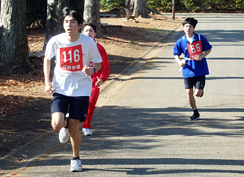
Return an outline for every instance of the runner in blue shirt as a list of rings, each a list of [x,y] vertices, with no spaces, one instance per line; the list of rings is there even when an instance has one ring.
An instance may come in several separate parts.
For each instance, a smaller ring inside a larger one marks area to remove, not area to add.
[[[211,52],[212,47],[204,36],[197,34],[194,31],[198,21],[193,18],[187,18],[182,23],[185,35],[177,41],[174,47],[173,54],[176,60],[182,68],[182,72],[184,80],[185,88],[187,93],[187,97],[190,105],[193,111],[193,115],[188,119],[192,120],[196,120],[200,118],[200,115],[198,111],[193,93],[193,85],[195,88],[195,94],[198,98],[203,96],[203,91],[205,84],[205,75],[208,75],[209,73],[207,62],[205,57]],[[184,55],[184,59],[180,59],[182,52]]]

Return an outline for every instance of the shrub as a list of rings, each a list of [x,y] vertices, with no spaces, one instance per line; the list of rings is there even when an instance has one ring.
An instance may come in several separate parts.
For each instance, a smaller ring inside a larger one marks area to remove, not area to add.
[[[124,9],[125,5],[125,0],[100,0],[100,8],[104,10],[108,10],[107,11],[111,10],[115,8],[119,8]]]

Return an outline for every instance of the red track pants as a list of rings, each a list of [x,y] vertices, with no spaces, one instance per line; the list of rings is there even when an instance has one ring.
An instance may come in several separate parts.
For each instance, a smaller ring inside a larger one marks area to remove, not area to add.
[[[87,128],[91,129],[91,120],[93,116],[93,114],[95,110],[95,106],[98,99],[99,94],[100,90],[101,89],[96,86],[95,86],[93,87],[92,88],[91,97],[89,99],[89,105],[87,115],[85,122],[83,122],[82,128]]]

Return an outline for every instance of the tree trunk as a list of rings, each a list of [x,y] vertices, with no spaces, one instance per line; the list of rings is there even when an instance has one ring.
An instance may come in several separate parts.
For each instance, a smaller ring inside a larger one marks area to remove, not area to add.
[[[46,32],[44,48],[45,50],[45,47],[50,38],[60,33],[64,32],[62,21],[62,17],[63,15],[62,11],[64,7],[68,5],[67,0],[47,0],[47,19]]]
[[[133,12],[134,6],[134,4],[135,0],[126,0],[125,4],[125,8],[129,9],[129,11]]]
[[[22,74],[26,74],[33,70],[30,65],[28,51],[27,29],[26,28],[26,0],[1,0],[1,8],[0,31],[0,70],[1,74],[7,75]]]
[[[100,18],[100,7],[99,0],[85,0],[84,11],[83,17],[85,22],[88,23],[94,23],[96,25],[97,33],[97,38],[102,37],[101,27]]]
[[[132,16],[133,15],[137,17],[141,16],[143,18],[149,18],[149,16],[147,10],[147,0],[135,0],[134,3],[134,7]]]

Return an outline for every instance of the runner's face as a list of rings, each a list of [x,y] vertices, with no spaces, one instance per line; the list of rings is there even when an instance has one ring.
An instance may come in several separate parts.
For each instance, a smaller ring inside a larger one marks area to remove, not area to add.
[[[66,16],[64,19],[63,23],[63,27],[66,33],[69,34],[79,33],[79,29],[81,28],[81,23],[79,26],[77,20],[71,16]]]
[[[87,36],[92,37],[94,39],[96,35],[96,34],[93,28],[92,27],[87,25],[87,27],[86,25],[84,29],[83,30],[83,34]]]
[[[185,32],[187,36],[192,37],[194,32],[194,27],[190,24],[185,24],[183,28],[184,28],[184,32]]]

